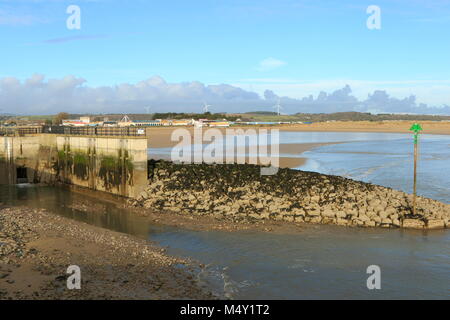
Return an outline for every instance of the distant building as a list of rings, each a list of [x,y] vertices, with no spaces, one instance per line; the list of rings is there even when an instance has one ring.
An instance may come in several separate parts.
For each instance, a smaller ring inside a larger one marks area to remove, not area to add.
[[[81,121],[87,124],[91,123],[91,118],[89,117],[80,117],[80,121]]]
[[[104,127],[116,127],[120,126],[118,124],[118,122],[114,121],[104,121],[103,124]]]
[[[78,127],[83,127],[87,125],[88,124],[80,120],[62,120],[62,124],[63,126]]]
[[[161,120],[139,120],[135,121],[132,122],[131,126],[143,127],[158,126],[162,126],[162,124]]]
[[[198,121],[194,120],[193,119],[193,123],[196,128],[200,128],[206,126],[206,124],[201,120]]]
[[[80,119],[72,120],[62,120],[62,124],[63,126],[80,127],[86,126],[90,124],[90,117],[81,117]]]
[[[226,121],[216,121],[212,122],[209,122],[209,127],[230,127],[230,122]]]
[[[192,121],[190,120],[173,120],[172,123],[173,126],[187,126],[192,125]]]

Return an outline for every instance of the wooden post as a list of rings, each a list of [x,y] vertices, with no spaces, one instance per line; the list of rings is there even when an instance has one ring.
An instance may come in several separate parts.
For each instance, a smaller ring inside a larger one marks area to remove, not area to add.
[[[420,124],[416,123],[409,129],[414,132],[414,176],[413,197],[413,215],[416,215],[416,207],[417,187],[417,172],[418,152],[418,148],[419,132],[423,130]]]
[[[414,153],[414,178],[413,197],[413,214],[415,217],[416,213],[416,206],[417,186],[417,171],[418,151],[418,136],[419,135],[415,134]]]

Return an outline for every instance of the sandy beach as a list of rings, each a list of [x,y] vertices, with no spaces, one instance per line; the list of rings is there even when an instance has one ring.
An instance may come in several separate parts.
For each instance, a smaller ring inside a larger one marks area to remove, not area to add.
[[[410,121],[388,121],[380,122],[358,121],[338,121],[334,122],[324,122],[300,125],[287,125],[279,126],[278,128],[283,131],[307,131],[330,132],[375,132],[398,133],[411,133],[410,128],[414,122]],[[450,122],[419,121],[423,129],[423,134],[439,134],[446,135],[450,134]]]
[[[279,129],[280,131],[301,132],[374,132],[399,133],[410,133],[411,121],[370,122],[366,121],[354,122],[347,121],[345,122],[324,122],[309,124],[281,125],[280,126],[258,127],[245,126],[245,127],[234,126],[229,129]],[[280,168],[296,168],[305,164],[306,159],[298,156],[307,151],[327,144],[313,143],[307,143],[303,144],[280,144],[280,154],[286,154],[295,156],[297,157],[280,157]],[[171,136],[174,130],[181,128],[167,127],[151,127],[146,130],[150,149],[155,148],[166,148],[175,146],[178,142],[171,141]],[[450,122],[439,122],[425,121],[420,123],[424,129],[423,134],[441,134],[445,135],[450,134]],[[181,129],[186,129],[193,135],[194,129],[190,127]],[[224,134],[227,129],[220,129]]]
[[[270,129],[278,129],[282,131],[300,131],[309,132],[313,131],[324,132],[363,132],[410,133],[410,128],[413,123],[410,121],[390,121],[380,122],[358,121],[338,121],[334,122],[324,122],[308,124],[303,124],[283,125],[266,127],[240,126],[234,126],[229,128],[236,129],[240,128],[245,129],[261,129],[265,128]],[[175,144],[171,140],[171,135],[173,131],[180,128],[168,127],[148,127],[147,132],[149,139],[149,146],[152,148],[161,148],[173,146]],[[450,122],[440,122],[424,121],[420,123],[423,128],[423,134],[441,134],[446,135],[450,134]],[[182,127],[193,133],[194,128],[188,127]],[[224,131],[227,129],[218,129]]]

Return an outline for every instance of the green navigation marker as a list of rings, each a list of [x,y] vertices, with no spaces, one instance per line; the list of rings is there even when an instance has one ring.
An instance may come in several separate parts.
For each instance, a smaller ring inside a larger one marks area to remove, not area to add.
[[[418,151],[418,141],[419,133],[423,130],[420,124],[416,123],[415,122],[409,130],[414,132],[414,177],[413,198],[413,215],[416,215],[416,206],[417,186],[417,171]]]
[[[416,123],[414,124],[413,124],[411,128],[410,129],[410,130],[416,132],[414,133],[419,133],[420,131],[424,131],[423,130],[420,124]]]
[[[420,124],[416,123],[415,124],[414,123],[410,129],[410,131],[413,131],[414,133],[414,143],[417,144],[418,142],[418,136],[421,130],[422,132],[423,130]]]

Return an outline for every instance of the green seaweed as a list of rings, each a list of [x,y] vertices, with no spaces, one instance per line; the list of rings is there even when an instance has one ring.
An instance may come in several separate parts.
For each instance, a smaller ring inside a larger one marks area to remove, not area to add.
[[[80,179],[84,180],[88,179],[89,173],[88,175],[89,170],[88,165],[89,161],[88,159],[88,155],[85,154],[80,152],[77,152],[73,157],[73,172],[78,179]]]
[[[96,149],[89,149],[87,152],[75,150],[71,153],[66,146],[64,149],[57,152],[57,160],[53,162],[53,168],[57,176],[63,181],[69,181],[70,176],[73,175],[82,180],[87,180],[91,177],[98,176],[103,182],[105,189],[109,191],[114,188],[118,190],[126,190],[127,185],[133,185],[133,172],[134,166],[130,157],[127,151],[119,150],[117,156],[111,155],[97,155]]]
[[[118,156],[116,157],[109,155],[101,157],[99,173],[99,177],[103,180],[104,185],[107,190],[110,190],[114,187],[120,190],[120,187],[125,188],[127,184],[132,185],[133,181],[133,164],[128,157],[128,152],[119,150],[118,152]]]

